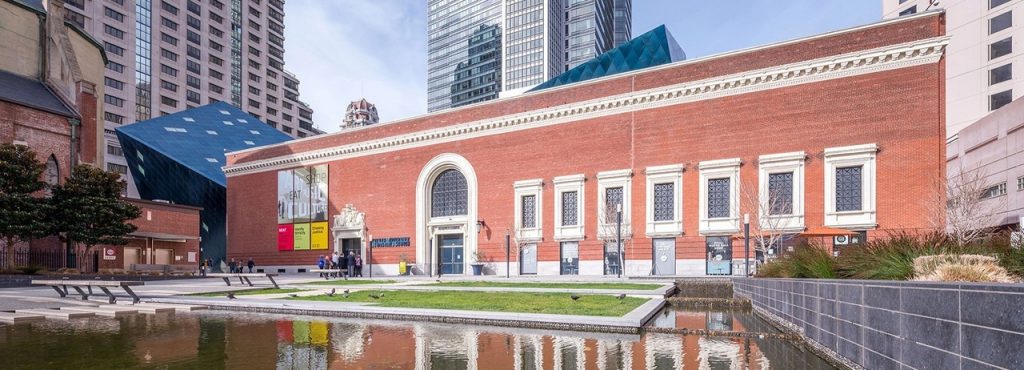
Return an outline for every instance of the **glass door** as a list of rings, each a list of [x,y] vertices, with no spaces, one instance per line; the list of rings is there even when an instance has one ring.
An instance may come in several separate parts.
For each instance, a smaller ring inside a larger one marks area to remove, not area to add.
[[[440,235],[438,240],[440,252],[439,254],[440,274],[463,274],[464,268],[464,261],[463,256],[464,252],[463,243],[463,238],[461,234],[452,234],[448,235]]]
[[[522,247],[520,255],[521,270],[521,274],[537,274],[537,244],[527,244]]]
[[[579,263],[579,242],[561,242],[561,275],[578,275]]]
[[[605,265],[605,275],[616,275],[620,274],[621,262],[619,250],[619,245],[617,241],[612,240],[610,241],[605,241],[605,251],[604,255]]]

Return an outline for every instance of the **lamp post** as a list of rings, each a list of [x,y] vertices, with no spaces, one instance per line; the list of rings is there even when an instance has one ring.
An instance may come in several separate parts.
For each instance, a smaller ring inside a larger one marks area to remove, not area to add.
[[[506,229],[505,237],[506,247],[506,278],[510,278],[510,234],[508,229]]]
[[[617,274],[619,278],[621,278],[624,261],[622,254],[622,242],[621,231],[622,221],[622,204],[618,203],[616,208],[617,214],[617,246],[618,258],[620,263],[617,269]]]
[[[368,234],[367,249],[368,256],[367,260],[368,268],[368,272],[369,278],[372,278],[372,252],[373,248],[372,241],[372,234]]]
[[[745,213],[743,221],[744,221],[744,246],[745,276],[749,278],[749,246],[750,240],[749,233],[750,229],[749,220],[749,213]]]

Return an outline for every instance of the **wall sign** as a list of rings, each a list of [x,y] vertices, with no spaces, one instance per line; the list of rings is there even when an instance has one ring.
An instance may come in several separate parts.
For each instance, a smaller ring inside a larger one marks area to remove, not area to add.
[[[372,247],[393,247],[410,246],[410,237],[391,237],[389,238],[385,238],[375,239],[371,240],[370,245]]]
[[[321,249],[328,249],[327,230],[328,196],[328,164],[278,171],[277,209],[278,229],[278,251]]]
[[[116,260],[116,250],[113,248],[103,248],[103,259],[106,260]]]

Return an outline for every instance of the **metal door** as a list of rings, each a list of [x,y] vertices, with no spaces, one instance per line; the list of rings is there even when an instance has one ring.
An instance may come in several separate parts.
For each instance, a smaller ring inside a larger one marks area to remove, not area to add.
[[[520,255],[521,274],[537,274],[537,244],[527,244],[522,247]]]
[[[172,259],[173,251],[170,249],[154,249],[154,264],[161,264],[168,265],[172,263]]]
[[[660,239],[654,239],[654,259],[655,275],[675,275],[676,273],[675,269],[676,263],[675,242],[675,238],[664,238]]]
[[[461,234],[455,234],[453,235],[443,235],[439,236],[440,262],[440,274],[463,274],[464,268],[463,249],[463,238]]]
[[[131,270],[133,264],[139,264],[139,248],[123,248],[123,261],[125,270]]]
[[[561,275],[579,275],[579,242],[561,242]]]
[[[619,252],[620,247],[617,241],[606,241],[604,244],[605,248],[604,259],[605,271],[603,272],[607,275],[619,275],[621,266],[621,260]]]

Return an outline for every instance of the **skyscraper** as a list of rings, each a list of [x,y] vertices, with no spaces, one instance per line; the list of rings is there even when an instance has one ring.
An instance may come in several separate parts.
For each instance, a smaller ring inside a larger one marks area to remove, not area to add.
[[[102,1],[66,0],[66,19],[82,28],[102,43],[109,59],[104,81],[105,160],[107,169],[129,175],[123,151],[113,130],[119,126],[165,115],[217,101],[227,102],[251,114],[292,137],[304,137],[322,133],[313,127],[311,108],[299,100],[298,80],[284,69],[284,4],[282,0],[253,1],[233,0],[120,0]],[[133,181],[129,181],[129,196],[135,193]]]
[[[574,66],[609,50],[630,39],[630,24],[631,0],[428,0],[428,111],[434,111],[522,93]]]

